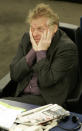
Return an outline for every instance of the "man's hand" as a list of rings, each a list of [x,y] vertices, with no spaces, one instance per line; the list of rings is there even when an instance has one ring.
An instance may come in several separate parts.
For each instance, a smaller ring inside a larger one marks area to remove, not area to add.
[[[49,47],[51,43],[52,37],[52,33],[49,29],[47,33],[47,31],[43,31],[45,32],[43,33],[41,39],[38,44],[38,51],[43,50],[47,50]]]
[[[32,45],[32,46],[35,51],[46,50],[48,49],[51,43],[52,37],[52,33],[49,29],[48,32],[46,31],[43,32],[45,33],[43,33],[41,38],[38,44],[38,46],[36,43],[32,35],[31,28],[30,31],[30,38]]]
[[[30,38],[32,45],[32,49],[33,47],[34,51],[38,51],[38,47],[32,35],[31,28],[29,34],[30,34]]]

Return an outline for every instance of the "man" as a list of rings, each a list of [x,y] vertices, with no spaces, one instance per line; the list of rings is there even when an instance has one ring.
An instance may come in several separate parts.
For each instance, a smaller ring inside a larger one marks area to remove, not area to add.
[[[78,54],[77,47],[73,41],[69,39],[67,35],[63,31],[59,29],[59,18],[48,5],[44,4],[39,4],[29,13],[28,17],[28,21],[30,25],[30,27],[29,32],[24,34],[22,39],[19,45],[19,47],[16,55],[12,61],[10,68],[11,79],[17,82],[18,84],[14,99],[24,102],[32,104],[43,105],[51,103],[56,103],[65,107],[69,99],[74,98],[75,90],[77,84],[78,64]]]

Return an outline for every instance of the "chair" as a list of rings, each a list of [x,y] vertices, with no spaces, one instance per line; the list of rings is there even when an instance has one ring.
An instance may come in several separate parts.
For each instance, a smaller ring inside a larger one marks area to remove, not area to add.
[[[76,45],[77,43],[79,53],[79,57],[80,71],[81,72],[80,76],[80,80],[78,84],[78,87],[79,85],[82,89],[82,79],[81,81],[82,75],[82,67],[81,69],[82,65],[82,60],[81,62],[82,55],[82,51],[81,53],[82,47],[82,39],[81,34],[82,36],[81,32],[82,34],[80,27],[79,27],[75,25],[64,23],[60,23],[59,26],[59,28],[66,32],[69,37],[75,42]],[[17,83],[10,79],[10,75],[8,72],[8,76],[7,74],[0,82],[0,84],[1,92],[0,90],[1,94],[0,92],[1,95],[0,96],[3,97],[14,96],[15,91],[17,86]],[[80,99],[78,104],[77,102],[77,109],[76,110],[74,109],[75,107],[74,108],[71,106],[72,107],[71,109],[69,105],[68,109],[71,111],[74,111],[75,110],[75,112],[82,113],[82,109],[80,110],[78,110],[82,100],[82,96],[80,93],[79,99]],[[3,85],[1,84],[3,80],[4,81],[5,77],[7,77],[5,78],[9,80],[6,82],[5,81]]]
[[[77,104],[75,105],[72,104],[70,107],[70,104],[68,108],[70,111],[79,112],[77,113],[82,113],[82,107],[81,109],[82,101],[82,59],[81,61],[82,57],[82,16],[80,19],[80,27],[77,26],[64,23],[60,23],[60,28],[67,33],[67,34],[71,39],[72,40],[74,41],[78,48],[79,55],[79,59],[80,73],[78,77],[80,77],[77,79],[79,79],[78,83],[78,87],[76,88],[80,88],[80,94],[79,95]]]

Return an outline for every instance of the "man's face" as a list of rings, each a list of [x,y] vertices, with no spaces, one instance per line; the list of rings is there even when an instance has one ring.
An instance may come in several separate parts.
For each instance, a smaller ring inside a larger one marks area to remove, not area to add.
[[[32,20],[30,25],[32,34],[34,39],[37,44],[38,44],[40,40],[42,35],[44,32],[44,31],[48,32],[49,26],[48,28],[47,21],[48,23],[48,18],[44,17],[40,17],[36,19],[34,19]]]

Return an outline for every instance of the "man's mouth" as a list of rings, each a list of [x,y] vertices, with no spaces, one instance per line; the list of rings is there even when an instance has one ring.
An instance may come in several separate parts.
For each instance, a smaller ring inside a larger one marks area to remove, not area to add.
[[[39,39],[35,39],[35,41],[39,41]]]
[[[35,39],[36,42],[40,41],[38,40],[40,39]]]

